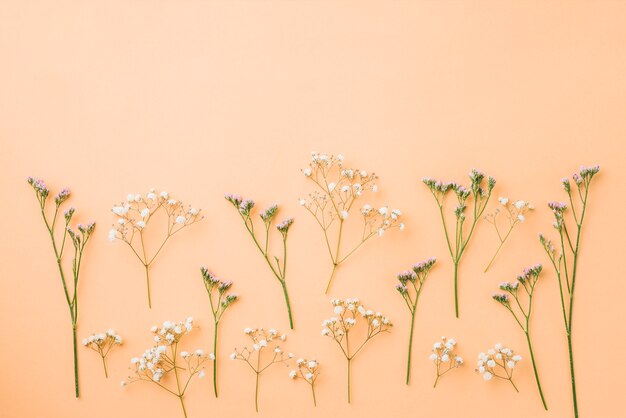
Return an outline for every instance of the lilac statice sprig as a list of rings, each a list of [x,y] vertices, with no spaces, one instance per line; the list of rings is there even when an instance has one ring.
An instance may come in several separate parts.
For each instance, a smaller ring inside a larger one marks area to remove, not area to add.
[[[108,379],[108,372],[106,362],[106,358],[111,350],[116,346],[121,345],[123,341],[121,336],[113,329],[109,329],[106,333],[95,333],[86,338],[82,342],[83,346],[91,349],[99,354],[102,360],[105,376]]]
[[[471,183],[469,187],[452,182],[444,182],[430,178],[422,178],[422,182],[427,186],[435,199],[439,210],[448,249],[454,265],[454,286],[455,316],[459,318],[458,297],[458,266],[472,236],[478,221],[482,216],[486,208],[496,183],[494,177],[488,177],[484,185],[485,174],[473,168],[469,174]],[[457,198],[457,205],[454,210],[455,220],[455,234],[453,242],[446,223],[444,212],[445,197],[452,190]],[[471,205],[471,223],[467,232],[464,228],[467,217],[468,205]]]
[[[292,380],[297,380],[301,379],[308,383],[311,389],[314,406],[317,406],[316,402],[315,385],[316,381],[319,376],[319,363],[316,359],[308,360],[303,358],[299,358],[296,362],[296,369],[290,371],[289,376]]]
[[[572,322],[574,293],[577,276],[578,263],[580,252],[581,234],[587,209],[589,191],[592,180],[600,170],[600,166],[596,165],[591,167],[582,166],[578,172],[572,175],[572,183],[567,177],[561,180],[562,187],[568,195],[569,209],[566,203],[558,202],[549,202],[548,206],[551,210],[555,219],[553,225],[559,236],[558,244],[559,250],[555,249],[551,240],[540,234],[539,238],[542,246],[546,252],[557,275],[564,323],[567,339],[574,415],[578,418],[578,406],[573,355],[572,334]],[[574,226],[568,226],[566,216],[570,212]]]
[[[87,244],[95,229],[95,223],[91,222],[86,225],[78,224],[75,231],[70,225],[76,210],[72,206],[63,212],[63,220],[60,219],[61,206],[70,198],[71,192],[66,187],[53,197],[54,205],[54,210],[50,219],[46,212],[46,207],[50,191],[42,180],[28,176],[27,181],[34,191],[39,204],[40,211],[46,228],[50,237],[56,262],[60,275],[64,293],[70,314],[72,326],[75,394],[77,399],[80,393],[79,385],[77,338],[78,316],[79,312],[78,287],[84,252]],[[63,263],[68,235],[74,249],[71,261],[72,269],[71,279],[67,274]],[[62,238],[57,238],[57,229],[62,230]],[[61,227],[57,228],[57,222],[63,222]]]
[[[375,181],[379,178],[375,173],[360,169],[345,167],[344,158],[341,154],[336,156],[313,152],[309,164],[302,171],[305,177],[313,182],[316,187],[306,198],[300,198],[299,202],[315,219],[322,230],[330,258],[333,266],[325,293],[329,292],[337,268],[369,240],[376,236],[383,236],[387,230],[395,228],[403,231],[404,225],[400,220],[401,212],[397,209],[390,209],[386,206],[382,206],[377,209],[368,204],[364,204],[360,208],[356,205],[366,193],[377,192],[379,188]],[[347,220],[352,218],[351,213],[358,210],[359,214],[355,218],[360,218],[364,224],[358,241],[347,249],[342,248],[342,241],[345,237],[344,226]]]
[[[351,365],[354,358],[363,348],[366,344],[378,335],[389,332],[393,325],[389,319],[381,313],[366,309],[357,297],[343,300],[339,299],[332,299],[331,302],[335,316],[323,321],[322,326],[322,336],[326,336],[333,339],[338,345],[347,361],[347,398],[349,404],[351,400]],[[355,345],[354,336],[350,345],[350,334],[356,329],[364,329],[365,333],[365,338],[361,340]]]
[[[281,348],[281,343],[286,341],[286,334],[280,334],[276,329],[252,328],[245,328],[243,333],[251,339],[251,346],[246,346],[242,349],[235,349],[230,356],[231,360],[239,360],[245,362],[254,372],[256,377],[255,382],[255,411],[259,412],[259,393],[260,375],[267,369],[276,364],[283,364],[287,367],[289,362],[294,356],[292,353],[287,353]]]
[[[522,200],[513,201],[506,197],[499,197],[498,200],[503,209],[497,208],[492,212],[487,214],[484,218],[487,222],[493,225],[499,240],[499,244],[492,258],[483,272],[487,272],[494,262],[502,248],[516,226],[525,221],[528,212],[534,210],[534,206],[532,203]],[[504,213],[506,217],[506,221],[501,223],[498,221],[500,213]],[[502,229],[502,223],[504,224],[504,229]]]
[[[190,384],[195,376],[202,379],[205,374],[203,365],[208,358],[202,349],[198,349],[193,352],[182,351],[181,342],[193,329],[193,318],[189,317],[184,321],[179,322],[165,321],[162,326],[153,326],[151,330],[153,337],[154,345],[145,351],[142,355],[131,359],[131,375],[128,379],[121,382],[122,388],[130,383],[147,382],[154,384],[163,390],[179,399],[185,418],[188,418],[184,398]]]
[[[219,324],[225,311],[234,303],[238,300],[238,295],[233,293],[227,293],[232,285],[232,281],[223,281],[219,279],[206,268],[201,266],[201,273],[204,284],[209,297],[211,311],[214,321],[213,351],[210,355],[213,365],[213,381],[214,395],[218,398],[217,381],[218,336]]]
[[[548,410],[547,404],[542,389],[535,357],[533,350],[530,331],[530,326],[533,298],[535,287],[542,271],[542,264],[537,264],[523,270],[521,274],[517,276],[516,280],[512,282],[504,282],[499,285],[499,289],[506,293],[497,293],[492,296],[494,300],[498,302],[506,308],[513,316],[516,322],[525,334],[530,354],[537,386],[544,409]],[[527,301],[524,304],[522,298]]]
[[[151,309],[150,274],[150,269],[155,260],[171,237],[187,227],[205,218],[200,214],[201,210],[185,204],[179,200],[172,198],[167,191],[158,192],[152,188],[146,195],[136,194],[128,194],[126,200],[112,207],[112,211],[116,220],[109,232],[109,241],[120,240],[129,246],[133,253],[144,266],[146,279],[148,305]],[[150,222],[157,213],[164,213],[167,218],[165,233],[157,244],[157,249],[152,254],[148,254],[145,234],[148,227],[158,221]]]
[[[457,343],[455,339],[442,336],[440,341],[438,341],[433,344],[432,353],[429,358],[435,366],[436,372],[436,377],[433,388],[436,388],[438,382],[441,377],[452,370],[453,370],[462,366],[464,362],[462,357],[454,353]]]
[[[504,347],[499,342],[492,348],[488,349],[486,353],[484,352],[479,353],[478,358],[476,371],[481,374],[485,381],[489,381],[495,378],[509,381],[517,392],[519,391],[513,380],[513,372],[516,367],[518,362],[522,360],[521,356],[514,353],[512,349]]]
[[[409,385],[411,366],[412,348],[414,329],[415,318],[417,305],[424,283],[429,272],[436,262],[436,258],[432,257],[422,262],[415,264],[412,269],[398,274],[397,278],[399,282],[396,286],[396,289],[403,298],[411,314],[411,324],[409,336],[408,353],[406,379],[406,384]]]
[[[282,258],[276,255],[271,256],[269,245],[272,225],[279,211],[279,206],[275,203],[259,214],[265,231],[264,238],[260,236],[255,229],[255,223],[252,217],[253,211],[255,204],[253,200],[249,199],[245,199],[238,195],[232,194],[226,194],[224,198],[234,206],[242,219],[245,227],[259,251],[260,251],[273,274],[280,284],[282,288],[288,313],[290,329],[294,329],[290,300],[286,283],[287,251],[287,245],[288,233],[294,221],[294,218],[288,218],[279,223],[275,227],[281,235],[282,241]]]

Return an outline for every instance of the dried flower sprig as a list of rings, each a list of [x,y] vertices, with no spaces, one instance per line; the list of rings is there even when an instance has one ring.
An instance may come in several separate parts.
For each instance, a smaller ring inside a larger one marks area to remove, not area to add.
[[[269,243],[270,241],[270,230],[273,222],[279,210],[279,206],[275,204],[259,214],[264,226],[265,234],[265,238],[260,242],[261,238],[257,236],[252,216],[252,212],[255,205],[254,201],[250,199],[244,199],[238,195],[228,194],[224,196],[235,208],[241,217],[248,232],[251,236],[256,246],[263,256],[275,277],[282,287],[288,313],[290,329],[294,328],[290,301],[286,284],[287,248],[287,240],[289,230],[295,219],[288,218],[279,223],[276,228],[281,235],[283,248],[282,255],[282,260],[277,256],[270,257]]]
[[[454,284],[455,316],[459,318],[458,297],[458,266],[475,229],[477,223],[485,210],[496,182],[493,177],[488,177],[486,190],[483,185],[485,174],[473,168],[469,174],[471,184],[469,188],[454,182],[447,183],[429,178],[422,178],[423,182],[429,189],[437,202],[448,248],[454,265]],[[455,233],[454,244],[453,246],[446,222],[444,212],[444,203],[446,195],[452,190],[456,196],[458,203],[454,211],[455,219]],[[464,228],[466,217],[465,212],[468,207],[470,195],[472,199],[472,218],[469,230],[465,235]]]
[[[54,211],[50,220],[46,212],[46,206],[50,192],[43,181],[29,176],[26,181],[34,189],[43,220],[51,240],[55,258],[59,271],[67,304],[69,309],[72,326],[74,371],[75,397],[79,398],[78,354],[77,347],[78,305],[78,283],[85,247],[95,229],[95,222],[91,222],[86,225],[77,224],[77,232],[69,226],[75,211],[74,207],[69,207],[63,214],[62,236],[59,240],[55,233],[61,205],[70,198],[70,190],[66,187],[54,196]],[[71,281],[66,275],[63,263],[63,257],[68,235],[74,249],[72,257],[72,276]]]
[[[291,353],[285,353],[279,345],[286,340],[286,334],[279,334],[278,330],[272,329],[266,330],[262,328],[245,328],[244,333],[252,340],[252,347],[245,346],[242,350],[235,349],[229,357],[233,360],[240,360],[245,362],[254,371],[256,376],[255,385],[255,408],[257,413],[259,410],[258,398],[259,392],[260,375],[271,366],[275,364],[284,364],[288,366],[287,362],[295,356]],[[265,352],[271,352],[271,359],[268,361],[262,357]]]
[[[316,406],[315,383],[319,375],[319,362],[313,359],[311,360],[301,358],[296,361],[296,365],[297,369],[291,371],[289,375],[291,379],[296,379],[301,378],[309,384],[311,389],[314,406]]]
[[[109,329],[106,333],[95,333],[82,340],[83,346],[91,349],[99,354],[102,360],[105,376],[108,379],[108,372],[106,362],[106,358],[112,348],[118,345],[121,345],[123,341],[121,336],[113,329]]]
[[[463,358],[458,355],[453,353],[457,343],[455,339],[442,336],[440,341],[435,342],[432,349],[433,353],[428,357],[434,364],[436,368],[436,377],[433,388],[435,388],[441,376],[442,376],[452,370],[460,367],[464,362]],[[449,366],[446,369],[445,365]]]
[[[499,240],[499,245],[497,249],[489,263],[483,272],[487,272],[494,262],[497,256],[513,230],[518,224],[525,221],[527,213],[535,208],[530,202],[522,200],[512,201],[506,197],[499,197],[498,200],[503,207],[503,209],[498,208],[485,216],[485,220],[493,225]],[[505,213],[507,220],[505,228],[502,232],[499,226],[498,216],[501,212]]]
[[[143,353],[141,357],[131,358],[131,368],[133,375],[129,376],[127,380],[121,382],[122,388],[128,384],[143,381],[152,383],[167,392],[175,396],[179,399],[185,418],[188,416],[184,401],[185,394],[192,380],[197,374],[200,379],[204,377],[203,363],[208,359],[203,350],[199,349],[192,353],[185,351],[179,351],[181,341],[193,328],[193,318],[189,317],[183,322],[177,322],[165,321],[161,327],[153,326],[151,331],[154,335],[155,345]],[[174,383],[168,384],[173,379]]]
[[[347,361],[347,398],[349,404],[351,400],[351,363],[355,357],[370,340],[382,333],[389,332],[393,325],[389,319],[381,313],[366,309],[362,304],[358,298],[350,298],[345,300],[335,299],[331,300],[334,310],[335,316],[323,321],[322,326],[322,335],[332,338],[338,345]],[[354,329],[359,329],[359,323],[364,325],[360,328],[365,328],[366,334],[364,340],[355,346],[350,346],[350,335]]]
[[[551,241],[540,234],[539,238],[542,246],[550,259],[558,278],[563,317],[567,337],[574,415],[578,418],[578,408],[573,357],[572,334],[572,320],[574,293],[577,276],[577,269],[579,256],[581,233],[586,212],[590,185],[593,178],[601,169],[597,165],[592,167],[581,167],[578,173],[573,174],[573,186],[567,178],[562,179],[562,185],[568,196],[575,228],[568,228],[565,219],[565,213],[567,209],[567,204],[558,202],[551,202],[547,205],[552,211],[555,218],[554,227],[559,235],[560,254],[556,251]]]
[[[162,250],[169,239],[184,228],[205,218],[200,213],[200,209],[185,205],[180,201],[171,197],[168,192],[164,191],[158,193],[152,188],[145,196],[138,194],[129,194],[125,202],[113,206],[112,211],[116,217],[116,221],[109,233],[109,240],[113,242],[118,239],[127,244],[145,268],[148,303],[150,309],[151,307],[150,278],[150,267]],[[146,247],[144,234],[148,227],[149,221],[160,211],[165,213],[167,220],[166,233],[153,255],[149,255]]]
[[[213,379],[214,395],[218,398],[217,381],[218,335],[219,323],[226,309],[238,300],[238,294],[226,293],[232,285],[232,281],[223,281],[217,278],[204,267],[201,267],[202,278],[209,297],[211,307],[211,311],[214,321],[214,328],[213,351],[209,356],[213,362]]]
[[[516,355],[513,350],[502,346],[502,344],[498,343],[494,347],[487,350],[487,353],[481,352],[478,356],[477,368],[476,371],[480,373],[485,381],[492,380],[494,377],[499,379],[508,380],[518,393],[519,391],[513,380],[513,372],[517,364],[522,358],[520,355]]]
[[[377,174],[354,168],[346,168],[343,163],[343,155],[332,156],[313,152],[311,161],[306,168],[302,170],[303,174],[316,185],[317,189],[306,198],[299,199],[299,203],[311,213],[323,231],[326,244],[333,266],[325,293],[328,293],[337,268],[369,239],[375,236],[383,236],[386,231],[392,228],[404,229],[404,224],[399,221],[401,213],[398,209],[390,210],[386,205],[376,209],[367,203],[360,208],[360,213],[363,223],[363,228],[359,242],[344,253],[342,249],[342,242],[344,225],[357,200],[366,192],[377,192],[378,188],[375,182],[378,178]]]
[[[397,278],[400,283],[396,285],[396,289],[402,296],[411,314],[411,324],[409,337],[408,354],[406,378],[406,384],[409,384],[410,377],[412,349],[414,325],[417,305],[424,283],[429,272],[436,262],[436,258],[429,258],[428,260],[415,264],[412,269],[398,274]]]
[[[500,289],[508,293],[493,294],[493,299],[500,303],[509,310],[526,336],[528,347],[530,354],[537,386],[545,410],[548,410],[547,404],[541,386],[537,367],[532,346],[530,334],[530,322],[534,290],[542,269],[542,264],[537,264],[524,270],[523,273],[518,276],[514,282],[505,282],[500,284]],[[525,309],[520,299],[521,293],[526,293],[528,302]],[[511,297],[515,301],[515,305],[510,302]]]

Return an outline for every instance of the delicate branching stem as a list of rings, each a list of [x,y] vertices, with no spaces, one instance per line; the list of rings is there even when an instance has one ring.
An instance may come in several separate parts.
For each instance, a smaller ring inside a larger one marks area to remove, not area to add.
[[[428,178],[422,180],[430,190],[437,203],[447,245],[454,267],[454,284],[455,316],[459,318],[458,287],[458,271],[460,262],[475,229],[477,222],[481,218],[491,196],[495,181],[492,177],[488,177],[487,189],[483,188],[482,184],[485,177],[483,173],[473,169],[470,174],[471,185],[469,189],[456,183],[445,183]],[[444,211],[444,203],[446,195],[449,191],[454,191],[458,202],[457,206],[454,211],[455,216],[454,245],[446,221]],[[464,234],[464,227],[466,219],[466,211],[470,195],[473,201],[472,210],[472,217],[469,230]]]
[[[566,178],[562,180],[562,184],[568,196],[574,223],[576,227],[575,239],[573,241],[564,217],[567,207],[566,203],[552,202],[548,204],[554,215],[555,219],[554,226],[559,235],[560,252],[556,251],[551,241],[540,235],[540,241],[554,268],[557,276],[564,324],[567,340],[574,416],[577,418],[579,414],[576,386],[573,353],[572,334],[574,295],[580,251],[581,234],[587,207],[589,189],[592,179],[599,171],[599,165],[588,168],[582,167],[579,172],[573,175],[574,185]],[[576,191],[577,199],[572,196],[574,190]]]
[[[273,274],[281,286],[285,300],[288,316],[290,328],[294,328],[291,306],[286,283],[287,251],[287,243],[288,231],[293,223],[293,218],[288,218],[275,226],[281,235],[282,239],[282,260],[277,256],[271,256],[269,247],[271,227],[278,211],[278,205],[273,205],[269,208],[260,214],[264,226],[265,236],[263,239],[257,235],[251,213],[254,206],[254,202],[248,199],[244,200],[240,197],[235,195],[226,195],[225,197],[237,210],[243,222],[255,245],[262,255]]]
[[[46,208],[49,192],[43,181],[30,177],[26,180],[34,189],[45,226],[49,234],[65,297],[70,315],[72,327],[73,353],[75,394],[76,398],[80,396],[79,383],[77,340],[78,312],[78,286],[82,257],[87,243],[95,228],[95,222],[84,226],[78,223],[77,227],[78,231],[73,230],[70,225],[75,209],[70,207],[63,215],[64,220],[62,237],[59,244],[55,235],[55,231],[61,205],[70,197],[70,189],[62,189],[54,198],[54,212],[50,220],[46,213]],[[69,236],[74,248],[71,264],[72,272],[71,287],[68,282],[63,265],[63,258],[66,241]]]

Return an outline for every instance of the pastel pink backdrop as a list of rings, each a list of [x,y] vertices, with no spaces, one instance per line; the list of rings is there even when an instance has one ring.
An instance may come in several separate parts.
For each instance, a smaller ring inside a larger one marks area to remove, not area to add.
[[[0,219],[0,300],[3,341],[0,345],[0,415],[7,418],[36,417],[181,416],[176,399],[146,384],[119,388],[131,358],[150,346],[150,325],[193,315],[201,327],[189,337],[189,347],[211,347],[209,303],[198,270],[204,264],[221,277],[233,280],[242,300],[227,311],[222,324],[220,400],[213,399],[209,379],[194,382],[187,396],[189,416],[253,416],[254,377],[243,363],[229,361],[225,355],[245,342],[243,327],[264,326],[289,331],[281,291],[222,193],[235,192],[256,199],[260,206],[281,203],[281,215],[296,217],[289,241],[288,282],[297,330],[288,333],[287,350],[321,361],[317,408],[313,408],[307,385],[287,379],[288,368],[275,367],[262,377],[259,417],[373,416],[572,417],[566,346],[555,274],[547,267],[537,289],[532,332],[549,411],[541,409],[523,336],[507,312],[490,299],[500,280],[513,279],[526,265],[547,261],[537,241],[537,232],[552,233],[547,201],[565,199],[559,180],[584,164],[602,164],[602,171],[594,181],[585,228],[576,297],[574,338],[581,417],[618,417],[623,387],[624,269],[622,259],[626,90],[626,4],[618,2],[285,2],[186,1],[32,2],[7,1],[0,5],[0,184],[5,198]],[[367,306],[388,314],[396,325],[391,334],[377,338],[356,359],[353,369],[353,405],[345,404],[345,361],[332,341],[320,336],[320,322],[333,313],[323,291],[330,268],[320,229],[296,201],[312,188],[300,174],[312,150],[345,154],[347,163],[379,173],[381,192],[370,200],[374,204],[388,203],[403,210],[407,230],[371,241],[339,270],[331,296],[359,296]],[[481,273],[498,243],[490,224],[480,223],[460,269],[460,320],[453,316],[452,269],[433,198],[419,180],[424,175],[462,181],[471,167],[478,167],[499,180],[494,194],[530,200],[538,207],[512,236],[489,274]],[[73,397],[70,323],[49,242],[32,192],[24,180],[28,174],[43,177],[54,190],[69,185],[79,221],[97,220],[97,231],[87,250],[80,286],[79,337],[114,326],[126,339],[109,357],[110,378],[105,380],[96,354],[80,348],[81,400]],[[145,192],[151,187],[168,190],[174,196],[203,209],[206,220],[174,237],[152,269],[153,310],[147,310],[142,267],[123,244],[107,242],[107,232],[113,220],[110,207],[131,192]],[[412,385],[403,385],[410,315],[394,288],[396,273],[431,255],[441,260],[428,279],[417,311]],[[516,377],[519,395],[505,382],[484,382],[473,370],[476,354],[499,341],[524,355]],[[454,336],[467,365],[445,376],[433,391],[434,370],[427,358],[431,345],[440,335]]]

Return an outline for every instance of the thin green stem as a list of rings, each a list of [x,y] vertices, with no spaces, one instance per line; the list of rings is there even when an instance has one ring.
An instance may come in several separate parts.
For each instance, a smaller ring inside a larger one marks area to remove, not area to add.
[[[149,308],[151,309],[151,300],[150,281],[150,276],[149,271],[150,267],[148,264],[144,264],[145,269],[146,273],[147,294]]]
[[[78,362],[77,339],[77,329],[76,324],[73,324],[73,353],[74,369],[75,391],[75,395],[78,399],[80,394],[79,391],[79,385],[78,366]]]
[[[536,363],[532,346],[530,337],[529,332],[525,332],[526,336],[532,364],[535,377],[541,400],[545,410],[548,410],[547,404],[542,390],[538,373]]]
[[[216,398],[218,397],[217,382],[217,350],[218,332],[218,328],[219,322],[215,320],[214,327],[214,336],[213,353],[214,357],[213,364],[213,380],[214,394]]]
[[[105,378],[108,378],[108,372],[106,363],[105,356],[102,356],[103,368],[104,368]]]
[[[348,358],[347,363],[347,389],[348,403],[352,402],[351,401],[351,358]]]
[[[406,385],[409,385],[410,378],[411,364],[412,348],[414,329],[415,315],[415,311],[413,311],[412,314],[409,342],[408,349],[407,374],[406,372]]]
[[[455,314],[456,318],[459,318],[458,296],[458,261],[457,259],[454,263],[454,290],[455,310]]]
[[[288,314],[289,319],[290,329],[294,329],[292,314],[289,297],[286,285],[286,282],[283,280],[281,280],[281,283],[286,303]]]
[[[336,269],[339,264],[338,260],[340,259],[340,248],[342,236],[344,222],[343,218],[340,218],[339,225],[339,229],[337,242],[333,265],[333,269],[324,294],[328,294],[335,274]]]

